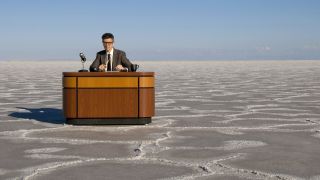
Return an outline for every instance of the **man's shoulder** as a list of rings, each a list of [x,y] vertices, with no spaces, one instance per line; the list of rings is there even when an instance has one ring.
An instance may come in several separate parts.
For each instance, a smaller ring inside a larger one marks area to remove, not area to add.
[[[120,54],[125,54],[125,52],[121,50],[117,49],[114,49],[114,51]]]
[[[106,50],[102,50],[102,51],[97,52],[97,54],[101,55],[105,55],[106,54]]]

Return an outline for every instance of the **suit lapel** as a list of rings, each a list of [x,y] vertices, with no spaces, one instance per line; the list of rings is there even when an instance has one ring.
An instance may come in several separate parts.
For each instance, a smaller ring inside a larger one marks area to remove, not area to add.
[[[105,53],[101,55],[101,64],[106,64],[107,60],[106,55],[107,54],[105,50]]]

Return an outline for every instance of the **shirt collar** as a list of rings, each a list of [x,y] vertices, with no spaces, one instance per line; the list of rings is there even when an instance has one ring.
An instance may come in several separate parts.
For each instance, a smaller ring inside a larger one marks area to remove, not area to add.
[[[112,48],[111,52],[107,52],[107,54],[111,54],[111,56],[113,56],[114,48]]]

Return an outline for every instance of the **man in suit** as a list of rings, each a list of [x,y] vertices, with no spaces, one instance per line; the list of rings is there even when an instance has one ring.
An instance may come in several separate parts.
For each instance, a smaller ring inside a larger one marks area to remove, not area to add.
[[[131,71],[131,65],[132,63],[127,59],[126,54],[125,52],[114,48],[114,38],[113,34],[109,33],[106,33],[102,35],[102,42],[105,50],[101,51],[97,53],[96,58],[93,62],[90,67],[90,71],[98,71],[102,72],[109,71]]]

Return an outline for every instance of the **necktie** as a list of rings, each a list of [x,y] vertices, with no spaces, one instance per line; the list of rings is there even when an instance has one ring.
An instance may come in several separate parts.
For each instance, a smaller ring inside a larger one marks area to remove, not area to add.
[[[108,54],[107,59],[108,59],[107,70],[107,71],[111,71],[111,57],[110,59],[111,55],[112,54]]]

